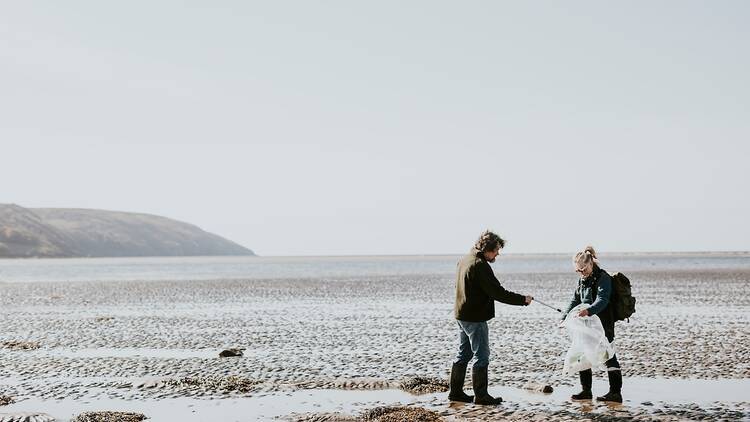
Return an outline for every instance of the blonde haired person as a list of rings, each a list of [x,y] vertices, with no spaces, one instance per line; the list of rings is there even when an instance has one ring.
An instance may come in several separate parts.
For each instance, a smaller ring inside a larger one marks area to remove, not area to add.
[[[601,321],[608,341],[612,342],[614,338],[614,317],[612,313],[612,309],[609,305],[612,289],[612,280],[609,274],[599,267],[595,250],[592,246],[588,246],[583,250],[577,253],[573,259],[575,270],[580,276],[572,300],[563,314],[563,320],[572,309],[582,303],[591,305],[579,312],[579,316],[597,315]],[[609,392],[603,396],[597,397],[597,400],[621,403],[623,399],[621,394],[622,380],[620,365],[615,355],[606,362],[609,385]],[[574,400],[588,400],[592,398],[592,370],[588,369],[579,373],[582,391],[570,397]]]

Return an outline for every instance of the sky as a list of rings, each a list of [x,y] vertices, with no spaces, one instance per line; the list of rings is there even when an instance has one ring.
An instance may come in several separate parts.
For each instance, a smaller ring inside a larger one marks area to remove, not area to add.
[[[503,1],[325,1],[157,1],[102,2],[4,1],[0,6],[0,202],[30,207],[90,208],[150,213],[188,222],[242,244],[261,255],[453,254],[466,252],[483,229],[493,229],[507,240],[506,253],[572,253],[590,243],[602,252],[750,250],[750,165],[750,25],[750,1],[658,1],[603,2]]]

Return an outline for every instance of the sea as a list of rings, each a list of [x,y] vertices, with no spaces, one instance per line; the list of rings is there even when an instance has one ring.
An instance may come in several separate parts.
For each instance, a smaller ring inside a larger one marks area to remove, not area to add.
[[[0,259],[0,282],[10,283],[19,282],[121,281],[264,279],[296,279],[353,278],[379,276],[419,275],[450,276],[454,274],[459,255],[411,255],[407,256],[321,256],[299,257],[148,257],[38,259]],[[750,252],[704,253],[645,253],[607,254],[600,257],[601,266],[611,272],[695,270],[750,270]],[[560,254],[503,254],[492,266],[497,274],[535,273],[574,273],[571,256]]]

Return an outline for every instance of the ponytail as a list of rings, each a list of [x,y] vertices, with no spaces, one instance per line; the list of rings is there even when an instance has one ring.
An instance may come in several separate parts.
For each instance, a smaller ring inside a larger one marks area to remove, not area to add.
[[[597,265],[598,263],[596,252],[593,247],[589,245],[585,247],[582,251],[578,252],[574,257],[573,260],[575,264],[580,266],[587,265],[593,262],[594,265]]]

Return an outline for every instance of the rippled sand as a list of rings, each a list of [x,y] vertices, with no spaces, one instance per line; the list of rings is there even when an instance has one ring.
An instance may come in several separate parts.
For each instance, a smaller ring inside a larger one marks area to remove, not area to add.
[[[410,276],[291,280],[231,280],[154,282],[0,283],[3,328],[0,334],[1,392],[17,402],[0,408],[0,413],[43,412],[65,421],[89,410],[136,411],[156,420],[171,420],[169,414],[185,413],[180,420],[209,420],[214,413],[222,420],[253,420],[280,417],[292,420],[334,420],[366,415],[375,408],[399,403],[428,410],[448,419],[483,419],[491,417],[524,420],[531,418],[566,420],[613,418],[646,419],[748,418],[750,382],[750,296],[750,271],[732,271],[674,271],[629,273],[638,300],[637,313],[630,323],[617,323],[617,348],[625,376],[622,407],[566,401],[576,387],[577,378],[561,376],[562,358],[568,341],[556,331],[557,313],[537,304],[525,308],[497,304],[498,316],[490,322],[492,349],[490,373],[491,392],[502,395],[507,402],[496,408],[467,405],[449,407],[444,392],[414,396],[398,389],[401,382],[413,376],[447,378],[456,340],[456,326],[452,317],[453,277]],[[574,274],[514,274],[502,276],[505,287],[532,295],[562,308],[574,289]],[[556,390],[550,396],[521,389],[529,381],[551,384]],[[246,348],[242,358],[218,358],[219,351],[232,347]],[[595,394],[606,392],[605,373],[596,374]]]

